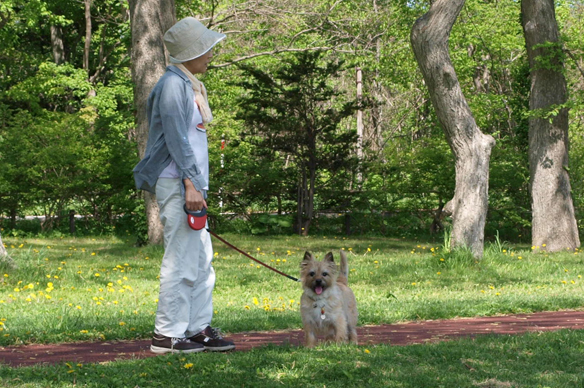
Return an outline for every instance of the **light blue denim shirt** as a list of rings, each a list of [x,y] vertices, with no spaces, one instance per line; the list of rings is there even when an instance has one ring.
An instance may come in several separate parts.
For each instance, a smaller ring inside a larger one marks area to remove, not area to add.
[[[197,156],[193,150],[195,148],[200,152],[208,152],[207,148],[201,151],[202,147],[192,147],[188,138],[188,129],[194,115],[194,94],[190,80],[176,66],[168,66],[165,73],[159,80],[149,95],[147,106],[147,113],[149,125],[149,135],[144,158],[137,164],[133,170],[136,188],[154,193],[157,180],[163,170],[174,160],[182,180],[187,178],[191,180],[197,190],[201,192],[206,199],[207,194],[204,188],[208,187],[208,177],[203,176],[201,167],[197,163]]]

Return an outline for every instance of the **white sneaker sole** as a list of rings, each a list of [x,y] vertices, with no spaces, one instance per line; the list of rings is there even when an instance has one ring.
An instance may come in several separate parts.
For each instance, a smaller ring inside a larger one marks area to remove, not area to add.
[[[201,352],[205,350],[205,348],[201,348],[189,349],[185,350],[173,349],[151,345],[150,349],[152,353],[158,354],[173,353],[192,353]]]
[[[235,345],[227,345],[229,346],[219,347],[205,347],[205,350],[213,352],[214,351],[218,352],[231,350],[234,349],[235,349]]]

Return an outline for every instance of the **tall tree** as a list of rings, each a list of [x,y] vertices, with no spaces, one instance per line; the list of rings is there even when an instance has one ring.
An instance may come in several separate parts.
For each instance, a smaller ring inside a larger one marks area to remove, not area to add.
[[[522,0],[522,21],[531,71],[530,110],[532,114],[529,121],[529,144],[530,186],[532,201],[532,244],[548,251],[559,251],[567,248],[574,249],[580,246],[579,237],[572,199],[569,175],[569,160],[568,153],[569,147],[568,126],[567,89],[564,75],[563,50],[555,14],[554,0]]]
[[[345,101],[344,93],[332,83],[338,80],[344,67],[342,61],[326,59],[322,52],[307,52],[294,53],[290,61],[283,62],[270,74],[248,66],[243,66],[245,76],[239,84],[247,90],[239,100],[241,109],[238,116],[246,122],[246,141],[253,142],[261,149],[272,153],[277,152],[281,158],[291,158],[296,167],[297,191],[297,233],[307,236],[314,214],[316,189],[321,190],[330,184],[338,173],[356,164],[351,155],[356,142],[356,134],[354,130],[341,128],[341,123],[356,112],[357,106],[355,101]],[[323,173],[328,174],[330,179],[323,179]]]
[[[8,254],[6,249],[3,244],[2,239],[1,232],[0,235],[0,263],[5,263],[9,266],[14,268],[15,267],[15,263],[14,262]],[[0,148],[3,140],[2,137],[0,137]],[[0,162],[2,158],[1,152],[0,155]],[[4,166],[0,167],[1,168]]]
[[[412,47],[430,95],[431,100],[455,159],[455,191],[453,199],[446,205],[446,209],[452,213],[453,225],[451,242],[453,246],[462,246],[470,248],[476,258],[482,257],[484,246],[484,231],[488,206],[488,187],[490,154],[495,142],[492,136],[483,134],[478,127],[463,94],[449,54],[448,43],[451,30],[464,4],[465,0],[437,0],[432,5],[429,11],[415,22],[411,34]]]
[[[163,35],[176,21],[175,5],[174,0],[130,0],[130,10],[132,37],[132,78],[135,85],[134,92],[134,101],[136,112],[136,136],[140,158],[144,157],[148,136],[148,122],[146,113],[147,99],[150,92],[165,70],[167,59],[167,55],[163,41]],[[146,213],[148,225],[148,238],[151,243],[160,244],[163,239],[163,229],[159,217],[159,210],[153,194],[145,192]]]

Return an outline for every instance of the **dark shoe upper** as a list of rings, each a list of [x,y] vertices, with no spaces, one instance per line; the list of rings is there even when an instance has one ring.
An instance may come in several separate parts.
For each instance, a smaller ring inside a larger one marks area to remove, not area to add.
[[[203,345],[206,350],[213,351],[224,351],[231,350],[235,348],[234,342],[223,338],[219,329],[208,326],[202,331],[198,334],[188,338],[192,342]]]
[[[188,353],[197,352],[205,350],[205,347],[199,343],[193,342],[186,338],[182,338],[168,337],[158,334],[154,334],[153,339],[152,337],[151,351],[155,353],[166,353],[170,352],[175,353],[181,352]]]

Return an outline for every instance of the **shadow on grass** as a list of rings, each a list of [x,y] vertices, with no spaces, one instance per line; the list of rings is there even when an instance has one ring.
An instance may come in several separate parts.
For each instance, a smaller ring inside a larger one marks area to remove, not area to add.
[[[325,346],[312,349],[270,346],[246,352],[219,354],[171,355],[139,360],[123,361],[100,364],[62,364],[55,366],[40,366],[12,369],[0,366],[1,380],[5,387],[40,387],[51,386],[68,387],[81,386],[90,388],[113,387],[282,387],[409,387],[456,387],[460,388],[491,387],[542,386],[553,388],[582,385],[584,378],[582,371],[584,367],[584,332],[564,330],[558,332],[536,333],[514,336],[500,336],[488,335],[475,338],[432,344],[395,347],[385,345],[366,348],[353,346]]]

